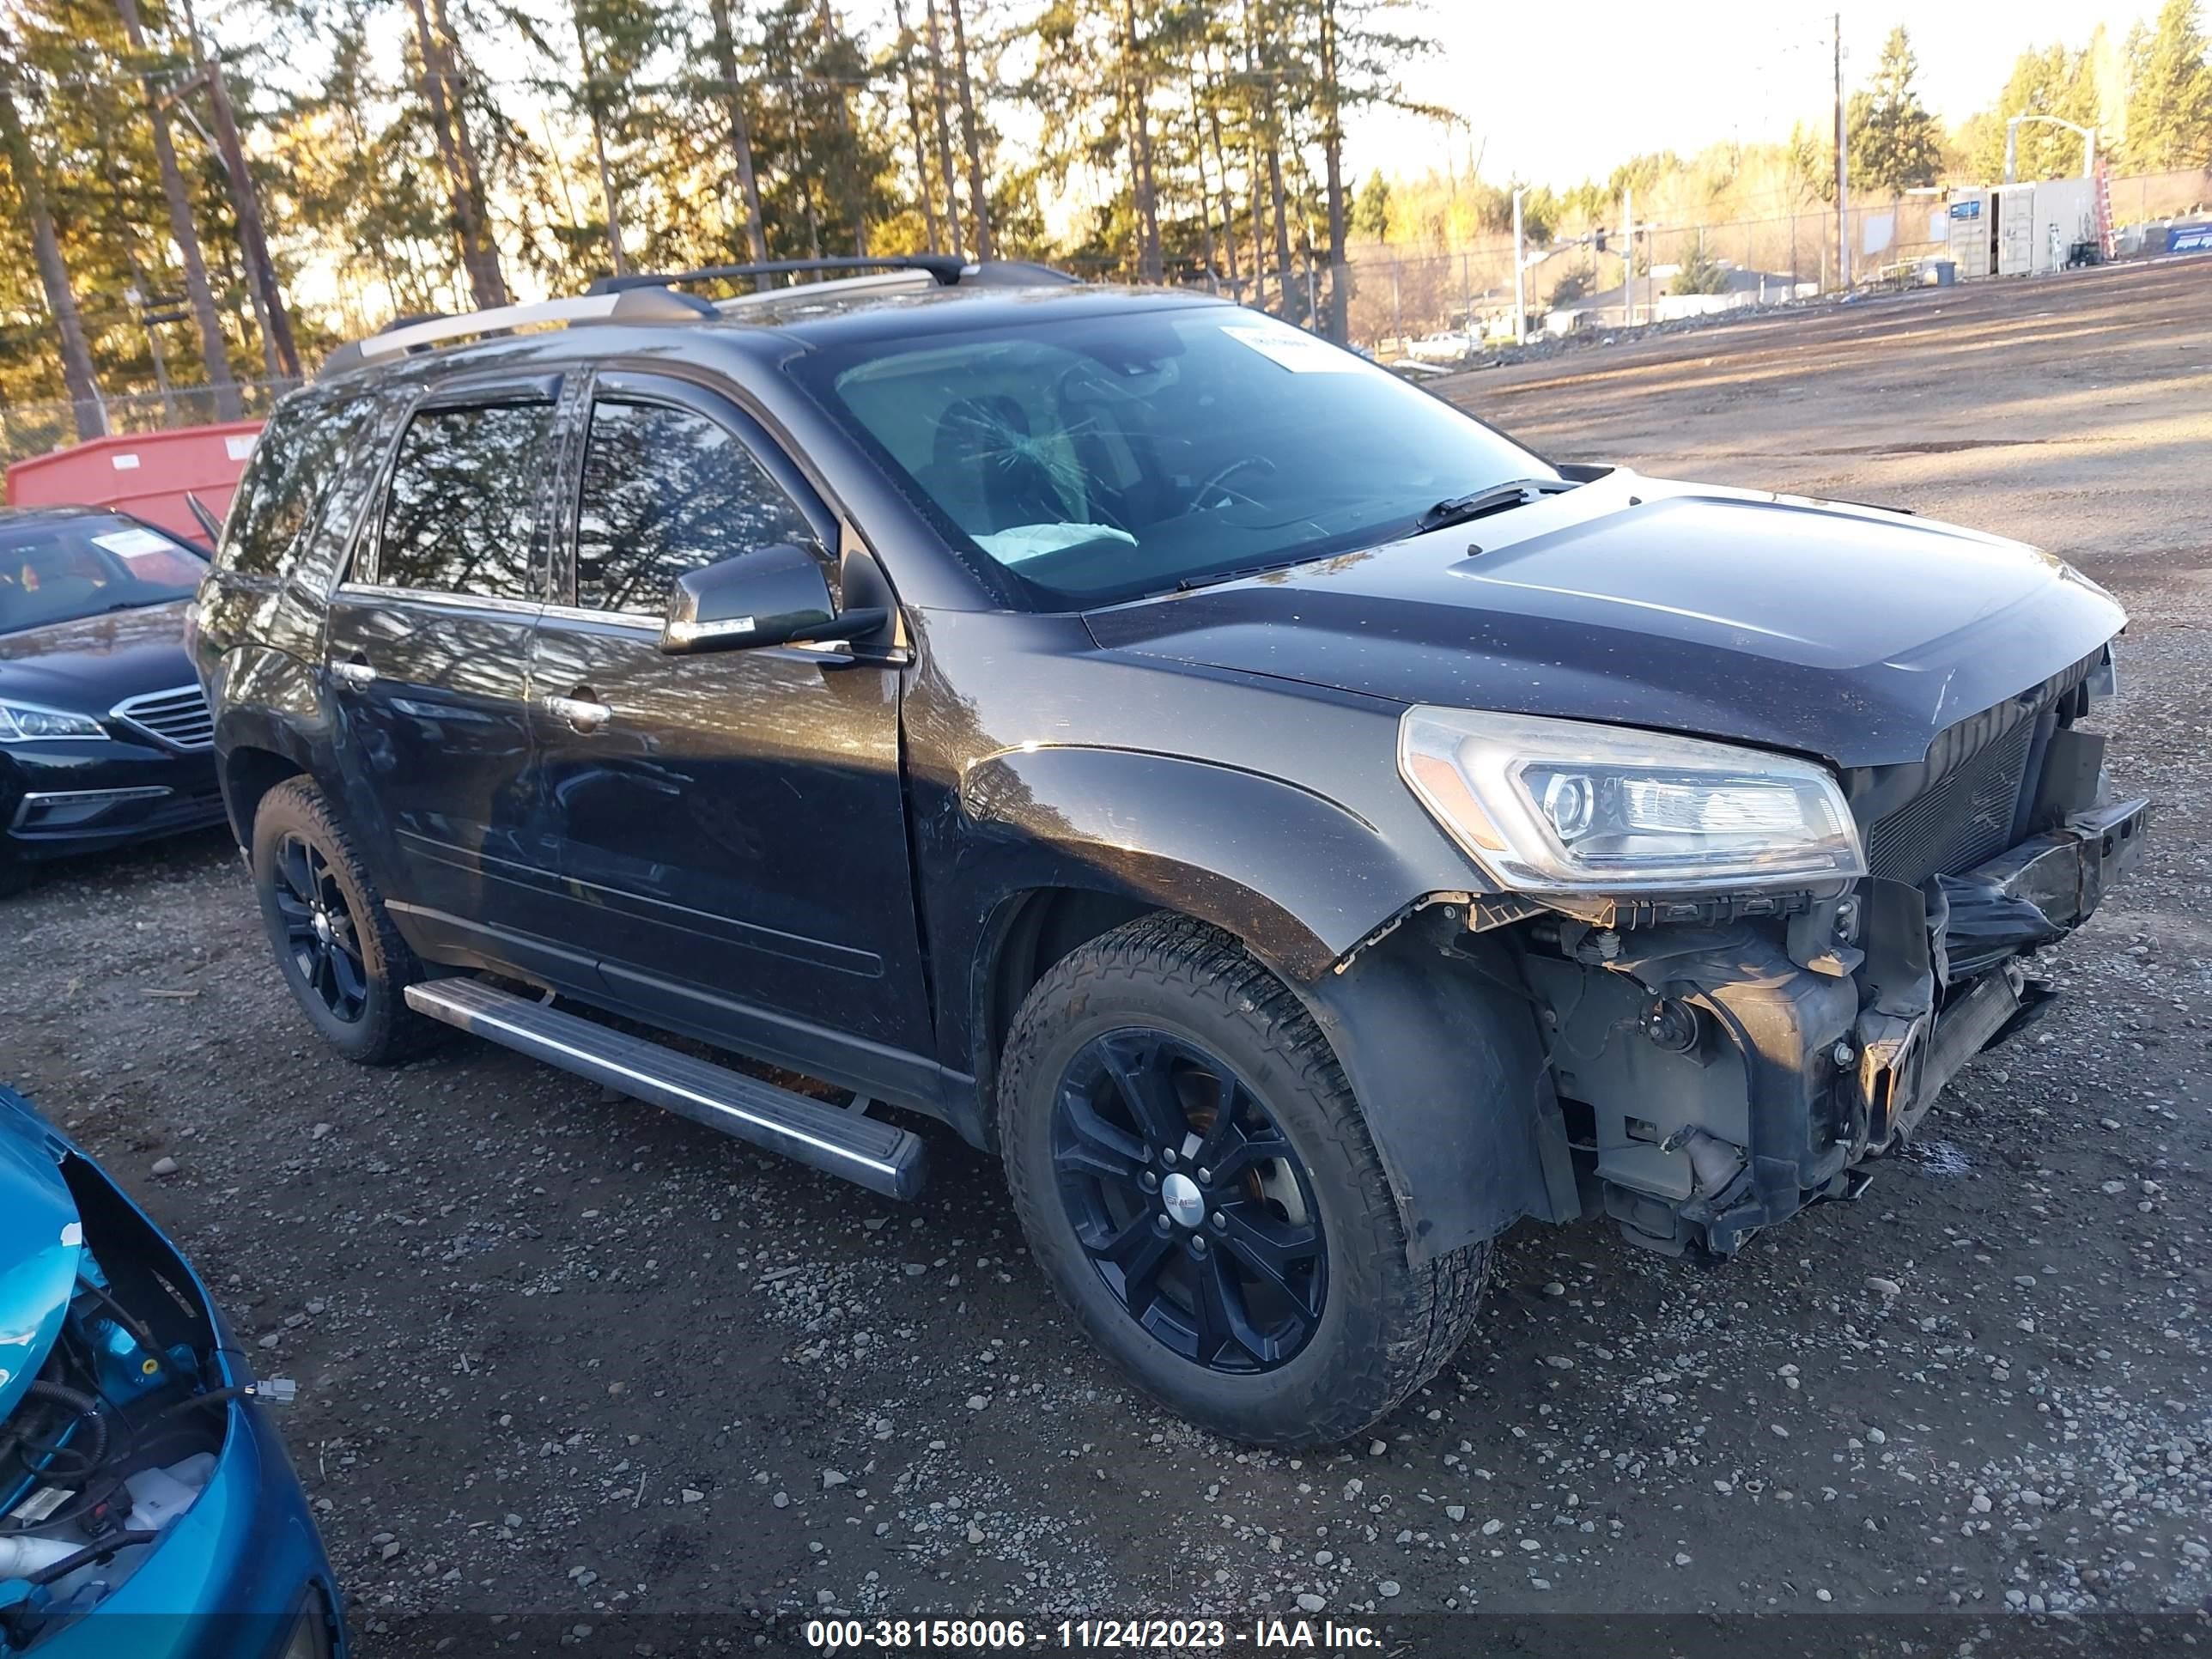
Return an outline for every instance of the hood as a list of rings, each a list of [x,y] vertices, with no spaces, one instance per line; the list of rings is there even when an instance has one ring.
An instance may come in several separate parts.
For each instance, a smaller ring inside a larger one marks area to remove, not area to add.
[[[126,697],[193,684],[196,674],[183,644],[185,599],[0,634],[0,695],[68,711],[101,714]]]
[[[1394,700],[1632,725],[1796,750],[1849,768],[1921,761],[1936,732],[2069,668],[2118,632],[2127,618],[2111,596],[2056,558],[2017,543],[1880,509],[1650,479],[1619,470],[1572,490],[1455,528],[1210,587],[1091,612],[1085,619],[1103,648],[1294,680]]]
[[[83,1246],[78,1212],[58,1165],[68,1147],[9,1091],[0,1087],[0,1419],[12,1413],[46,1360],[74,1296]]]

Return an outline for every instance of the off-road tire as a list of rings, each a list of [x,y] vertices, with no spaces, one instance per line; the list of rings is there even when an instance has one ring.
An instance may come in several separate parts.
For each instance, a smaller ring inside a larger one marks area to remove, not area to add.
[[[1295,995],[1222,931],[1188,919],[1158,914],[1129,922],[1084,945],[1051,968],[1023,1002],[1004,1049],[998,1091],[998,1121],[1011,1191],[1034,1255],[1082,1329],[1146,1392],[1183,1416],[1232,1440],[1285,1449],[1337,1444],[1369,1429],[1439,1370],[1472,1330],[1489,1264],[1487,1243],[1417,1264],[1409,1260],[1406,1231],[1360,1108],[1326,1039]],[[1060,1194],[1049,1129],[1064,1070],[1088,1041],[1121,1026],[1161,1030],[1216,1054],[1256,1093],[1307,1169],[1328,1243],[1328,1290],[1318,1327],[1305,1346],[1275,1370],[1225,1375],[1170,1350],[1133,1318],[1083,1249]]]
[[[379,892],[344,829],[318,786],[304,776],[296,776],[275,786],[261,799],[254,818],[251,864],[257,897],[282,976],[304,1015],[325,1041],[346,1058],[362,1064],[389,1065],[415,1058],[442,1041],[450,1029],[413,1012],[404,1002],[404,988],[427,977],[423,966],[396,930]],[[307,986],[286,944],[285,924],[277,907],[275,862],[278,848],[287,835],[295,836],[321,853],[353,918],[368,988],[362,1013],[354,1020],[338,1019]]]

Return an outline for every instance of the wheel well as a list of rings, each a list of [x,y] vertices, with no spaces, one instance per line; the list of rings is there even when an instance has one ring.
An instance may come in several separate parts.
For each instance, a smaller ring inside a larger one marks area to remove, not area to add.
[[[273,751],[254,748],[233,749],[225,759],[222,778],[224,797],[234,838],[241,848],[251,848],[253,823],[259,803],[268,792],[289,777],[300,775],[306,769],[293,761]]]
[[[1027,994],[1054,964],[1087,942],[1160,907],[1121,896],[1085,890],[1046,889],[1033,891],[1012,902],[993,935],[997,945],[980,984],[976,1049],[976,1076],[983,1100],[993,1098],[999,1059],[1016,1014]]]

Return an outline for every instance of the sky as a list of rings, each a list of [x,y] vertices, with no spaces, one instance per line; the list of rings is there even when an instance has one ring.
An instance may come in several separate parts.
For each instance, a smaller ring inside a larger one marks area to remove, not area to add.
[[[1747,142],[1786,137],[1793,120],[1830,121],[1832,109],[1832,3],[1801,0],[1572,0],[1554,9],[1493,6],[1483,0],[1431,0],[1426,27],[1440,48],[1407,69],[1402,79],[1410,97],[1451,109],[1468,124],[1451,137],[1453,165],[1462,169],[1472,148],[1486,179],[1570,185],[1589,175],[1601,178],[1632,154],[1669,148],[1686,155],[1731,137]],[[2020,52],[2061,42],[2078,49],[2100,21],[2118,37],[2155,9],[2155,0],[1893,0],[1879,11],[1844,9],[1842,27],[1846,91],[1869,78],[1890,28],[1904,21],[1918,59],[1924,101],[1948,124],[1994,103]],[[1374,111],[1346,124],[1347,173],[1362,180],[1372,168],[1410,178],[1446,166],[1445,131],[1437,122]]]

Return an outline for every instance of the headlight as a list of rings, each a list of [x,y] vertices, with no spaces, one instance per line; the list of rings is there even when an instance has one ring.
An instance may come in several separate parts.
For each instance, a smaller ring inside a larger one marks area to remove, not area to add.
[[[1521,891],[1672,892],[1790,885],[1856,878],[1866,873],[1855,823],[1835,777],[1822,766],[1766,751],[1576,721],[1416,706],[1401,718],[1399,766],[1407,786],[1501,888]]]
[[[103,738],[108,735],[94,717],[77,713],[54,710],[27,704],[0,701],[0,743],[59,738]]]

